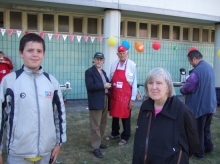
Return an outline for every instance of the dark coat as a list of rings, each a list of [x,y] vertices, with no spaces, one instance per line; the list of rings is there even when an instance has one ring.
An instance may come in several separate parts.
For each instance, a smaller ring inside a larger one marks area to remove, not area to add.
[[[85,80],[87,91],[88,98],[88,102],[89,110],[102,110],[104,109],[105,97],[105,91],[104,84],[102,78],[100,74],[95,66],[92,66],[92,67],[86,70],[85,75]],[[106,75],[106,73],[103,69],[102,71],[105,77],[107,83],[109,80]]]
[[[176,96],[172,96],[174,97],[168,98],[161,112],[155,118],[154,111],[154,101],[150,98],[143,102],[139,113],[137,125],[134,142],[133,160],[132,164],[144,164],[145,147],[146,137],[148,125],[148,117],[146,116],[149,111],[152,112],[152,118],[149,138],[148,143],[148,151],[147,164],[176,164],[178,160],[179,152],[182,148],[181,164],[189,164],[189,157],[194,153],[197,148],[199,141],[198,137],[196,124],[195,119],[192,113],[187,106],[182,103]]]

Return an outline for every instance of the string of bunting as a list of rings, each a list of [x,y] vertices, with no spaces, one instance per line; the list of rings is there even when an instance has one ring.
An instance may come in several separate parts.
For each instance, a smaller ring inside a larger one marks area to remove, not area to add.
[[[103,39],[107,39],[109,46],[115,46],[117,42],[116,37],[111,37],[105,38],[98,36],[100,37],[88,36],[72,35],[60,34],[45,33],[41,32],[43,33],[36,33],[39,34],[44,40],[45,34],[47,34],[50,41],[54,35],[57,41],[58,40],[59,40],[61,35],[62,35],[63,38],[65,42],[68,36],[72,42],[73,41],[75,37],[80,44],[81,39],[82,37],[87,44],[89,37],[90,37],[92,44],[96,38],[97,38],[99,42],[102,42]],[[3,37],[6,31],[7,31],[10,36],[12,35],[15,30],[19,39],[22,32],[23,31],[18,30],[8,29],[8,30],[1,28],[0,29]],[[145,48],[143,43],[136,41],[135,44],[135,48],[137,52],[143,52]],[[156,41],[155,40],[152,44],[152,48],[155,50],[159,50],[161,47],[161,46],[160,42]],[[130,48],[130,43],[126,40],[125,39],[122,43],[122,46],[125,46],[127,50]],[[173,48],[173,50],[177,50],[179,48],[175,45]],[[220,50],[219,48],[217,54],[220,59]],[[30,32],[26,31],[25,30],[24,34],[28,34]]]
[[[81,40],[81,38],[84,38],[84,41],[87,42],[90,37],[92,44],[96,38],[97,38],[99,42],[102,42],[103,37],[86,36],[74,35],[58,34],[47,33],[43,33],[43,32],[39,34],[38,32],[37,35],[38,33],[44,40],[45,34],[47,34],[50,42],[50,40],[51,40],[54,35],[57,41],[58,40],[59,40],[61,35],[62,35],[62,36],[64,40],[64,42],[67,38],[68,36],[72,42],[73,40],[74,42],[74,38],[76,38],[79,44]],[[16,31],[18,38],[19,38],[22,32],[23,31],[10,29],[7,30],[2,28],[0,29],[3,37],[6,31],[7,31],[10,36],[12,35],[14,31]],[[28,34],[30,32],[26,31],[25,30],[24,34]]]

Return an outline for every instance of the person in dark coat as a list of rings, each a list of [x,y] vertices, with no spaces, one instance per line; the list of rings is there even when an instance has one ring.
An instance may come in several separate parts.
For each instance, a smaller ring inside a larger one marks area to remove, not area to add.
[[[109,79],[107,78],[106,73],[102,68],[102,66],[104,62],[104,54],[99,52],[96,52],[94,56],[93,61],[94,65],[90,68],[85,71],[85,81],[87,90],[88,100],[89,113],[90,121],[90,132],[91,144],[94,149],[93,153],[96,157],[100,158],[104,157],[103,156],[100,150],[101,149],[107,149],[106,145],[101,144],[102,139],[106,128],[108,115],[108,89],[110,89],[111,85],[111,83],[109,83]]]
[[[139,114],[137,124],[135,136],[134,140],[133,159],[132,163],[135,164],[189,164],[189,158],[196,150],[199,143],[195,118],[189,108],[180,101],[178,97],[174,96],[174,90],[171,78],[170,73],[162,68],[155,68],[148,73],[145,85],[146,94],[150,97],[142,103]]]

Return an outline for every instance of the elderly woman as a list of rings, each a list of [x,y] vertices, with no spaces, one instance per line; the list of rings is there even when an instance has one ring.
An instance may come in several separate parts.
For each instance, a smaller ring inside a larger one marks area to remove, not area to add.
[[[155,68],[148,73],[145,85],[146,94],[150,97],[142,103],[138,118],[134,142],[133,160],[132,164],[189,164],[189,158],[195,151],[197,147],[199,142],[197,132],[195,119],[193,115],[189,109],[174,95],[174,90],[171,78],[171,76],[168,71],[167,71],[162,68]]]

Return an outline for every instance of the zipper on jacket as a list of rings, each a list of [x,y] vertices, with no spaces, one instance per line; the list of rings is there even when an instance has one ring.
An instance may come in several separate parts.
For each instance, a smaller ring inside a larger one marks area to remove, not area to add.
[[[37,146],[38,152],[38,157],[40,152],[39,147],[40,133],[40,112],[39,105],[38,94],[36,80],[36,73],[37,72],[33,71],[34,77],[34,82],[36,97],[37,104],[38,116],[38,137],[37,144],[38,148]]]

